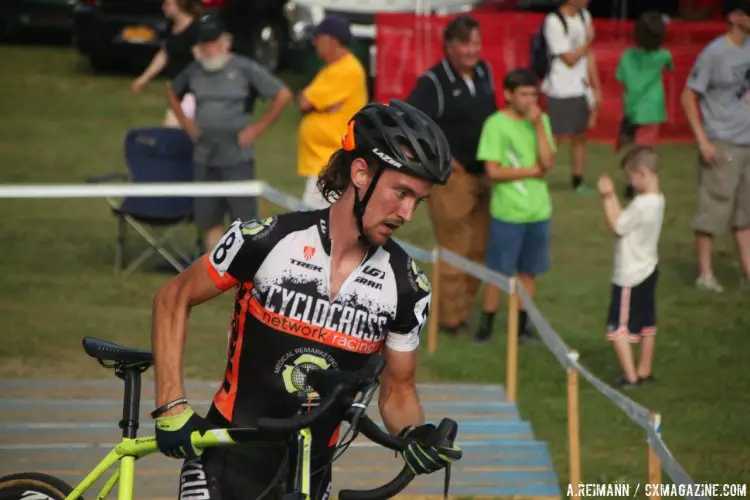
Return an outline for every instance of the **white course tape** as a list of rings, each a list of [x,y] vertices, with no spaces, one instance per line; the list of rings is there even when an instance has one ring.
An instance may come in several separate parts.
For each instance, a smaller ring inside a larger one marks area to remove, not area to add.
[[[52,184],[0,185],[0,198],[33,198],[37,199],[58,198],[94,198],[117,197],[213,197],[218,196],[237,197],[244,196],[253,197],[262,196],[265,183],[258,181],[233,181],[231,182],[195,182],[173,183],[106,183],[84,184]]]
[[[180,197],[247,196],[262,197],[289,210],[301,210],[310,209],[299,199],[285,194],[260,181],[242,181],[238,182],[212,182],[115,184],[105,183],[74,185],[59,184],[35,185],[0,185],[0,199],[5,198],[17,199],[135,197]],[[619,408],[632,420],[646,430],[648,441],[660,459],[667,475],[678,485],[693,485],[693,481],[673,457],[659,435],[654,431],[648,419],[649,410],[612,388],[585,369],[578,361],[568,356],[569,349],[556,331],[548,324],[519,282],[521,302],[545,344],[564,368],[572,367],[597,390]],[[441,260],[471,275],[495,285],[508,293],[512,282],[510,278],[441,248],[439,253]],[[425,262],[434,262],[434,253],[404,242],[399,242],[413,259]]]

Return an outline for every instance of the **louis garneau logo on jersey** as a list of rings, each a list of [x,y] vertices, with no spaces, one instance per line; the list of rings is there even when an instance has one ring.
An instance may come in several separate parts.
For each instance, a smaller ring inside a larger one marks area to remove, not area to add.
[[[337,333],[374,343],[382,341],[385,337],[387,324],[391,318],[386,314],[377,314],[365,306],[357,307],[339,303],[331,303],[324,299],[289,289],[273,283],[259,301],[263,306],[264,318],[259,318],[265,323],[291,333],[305,333],[305,329],[309,330],[311,339],[328,343]],[[273,319],[278,318],[289,320],[284,324],[275,325]]]
[[[361,276],[356,277],[355,282],[377,290],[382,290],[383,286],[382,281],[385,276],[385,272],[380,269],[370,266],[366,266],[363,270]]]
[[[383,161],[389,164],[394,167],[401,169],[404,166],[399,162],[390,156],[376,148],[371,151]]]

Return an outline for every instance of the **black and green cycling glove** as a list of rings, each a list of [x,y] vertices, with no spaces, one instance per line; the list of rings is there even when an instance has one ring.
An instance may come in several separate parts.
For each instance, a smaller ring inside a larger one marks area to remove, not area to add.
[[[156,439],[159,450],[166,456],[173,458],[193,459],[201,455],[203,450],[193,448],[191,440],[191,434],[195,431],[200,431],[204,432],[210,428],[208,421],[196,414],[193,409],[189,407],[181,413],[175,415],[159,417],[156,418]]]
[[[399,437],[405,438],[410,441],[406,449],[402,450],[402,457],[415,475],[432,473],[441,470],[453,462],[461,459],[463,451],[457,446],[453,445],[447,446],[430,444],[434,437],[437,430],[433,424],[425,424],[420,426],[408,426],[399,433]]]

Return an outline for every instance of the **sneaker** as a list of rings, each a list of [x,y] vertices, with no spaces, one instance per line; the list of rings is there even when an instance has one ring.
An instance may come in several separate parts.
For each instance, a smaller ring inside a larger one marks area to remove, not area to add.
[[[637,387],[640,383],[640,379],[636,379],[636,381],[632,382],[628,380],[623,376],[619,376],[614,382],[614,385],[616,388],[628,390]]]
[[[716,280],[715,276],[711,275],[705,275],[697,278],[695,284],[696,288],[700,290],[706,291],[710,291],[718,293],[722,293],[724,290],[723,286]]]
[[[521,345],[538,343],[540,341],[537,337],[533,335],[529,329],[527,329],[520,332],[518,338],[518,343]]]
[[[479,329],[476,333],[474,337],[474,345],[483,345],[489,342],[492,336],[492,330],[487,330]]]
[[[449,335],[453,337],[463,334],[469,331],[469,324],[465,321],[454,327],[446,327],[442,326],[439,328]]]
[[[638,379],[638,383],[641,384],[647,384],[654,383],[655,381],[654,377],[651,375],[649,375],[645,377],[639,377]]]

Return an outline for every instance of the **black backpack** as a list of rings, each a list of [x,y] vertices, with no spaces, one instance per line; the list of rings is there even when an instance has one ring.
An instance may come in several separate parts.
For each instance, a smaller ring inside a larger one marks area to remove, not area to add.
[[[544,33],[545,24],[548,17],[545,17],[540,26],[538,31],[532,36],[530,46],[530,68],[540,80],[544,79],[549,72],[553,57],[550,53]],[[568,33],[568,26],[564,16],[558,9],[552,12],[557,16],[563,26],[564,31],[567,36]],[[582,10],[579,10],[578,14],[585,23],[585,18]]]

